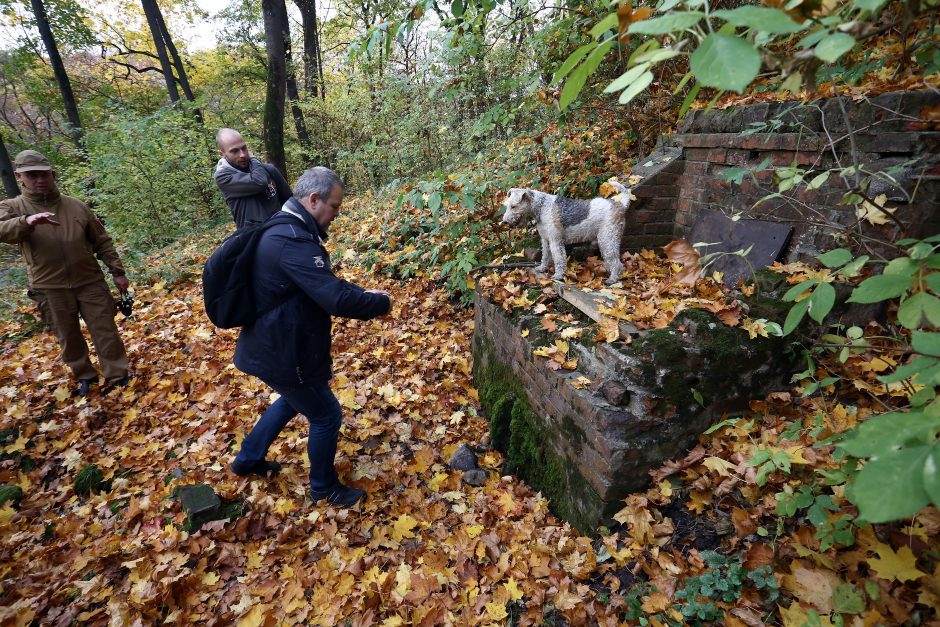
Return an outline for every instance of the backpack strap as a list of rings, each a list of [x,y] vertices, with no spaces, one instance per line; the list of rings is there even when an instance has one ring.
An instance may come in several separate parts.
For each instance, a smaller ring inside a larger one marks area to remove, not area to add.
[[[291,224],[296,220],[296,216],[290,215],[281,215],[281,211],[274,215],[258,227],[265,232],[271,227],[283,224]],[[271,306],[257,313],[256,320],[284,304],[288,302],[301,292],[298,290],[294,290],[286,297],[276,302]]]

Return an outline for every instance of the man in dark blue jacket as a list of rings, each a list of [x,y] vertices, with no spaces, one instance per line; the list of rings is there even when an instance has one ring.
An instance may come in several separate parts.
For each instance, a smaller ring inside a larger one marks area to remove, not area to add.
[[[242,328],[233,360],[237,368],[262,380],[280,394],[280,398],[270,406],[244,440],[231,469],[238,475],[277,473],[281,464],[265,459],[269,447],[290,419],[300,412],[309,420],[308,453],[310,464],[311,492],[314,500],[326,499],[331,503],[349,507],[364,496],[365,492],[342,484],[333,465],[342,417],[341,407],[330,389],[331,370],[331,315],[367,320],[390,313],[391,301],[387,292],[363,289],[337,277],[331,271],[329,256],[323,245],[329,224],[338,215],[344,192],[344,184],[336,173],[324,166],[306,170],[296,183],[293,196],[284,205],[279,215],[287,215],[294,219],[267,228],[259,243],[252,277],[257,310],[264,312],[253,324]]]

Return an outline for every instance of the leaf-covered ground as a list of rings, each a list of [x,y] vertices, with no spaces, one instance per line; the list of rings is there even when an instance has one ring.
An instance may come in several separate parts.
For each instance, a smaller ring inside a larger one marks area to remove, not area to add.
[[[940,599],[940,513],[929,507],[904,525],[850,526],[854,510],[840,491],[839,465],[825,439],[905,398],[905,390],[885,389],[874,377],[895,364],[890,353],[859,351],[840,367],[844,382],[804,399],[796,389],[753,401],[751,415],[723,422],[686,456],[654,471],[649,491],[628,497],[614,527],[584,538],[549,512],[549,504],[522,481],[500,473],[505,460],[488,443],[470,375],[472,311],[458,307],[432,276],[396,281],[356,266],[357,247],[344,247],[340,273],[352,281],[393,292],[394,315],[370,322],[336,321],[334,389],[347,412],[337,462],[344,479],[370,492],[363,505],[347,510],[312,503],[307,495],[304,421],[295,418],[271,452],[286,468],[275,480],[241,480],[227,470],[241,437],[272,398],[267,387],[230,365],[235,333],[216,331],[203,314],[196,275],[219,234],[176,250],[173,275],[182,278],[138,287],[134,317],[120,322],[136,374],[130,386],[76,398],[49,333],[18,337],[22,323],[1,326],[0,386],[0,482],[22,487],[23,496],[0,507],[0,621],[12,624],[86,624],[537,625],[697,624],[886,625],[935,623]],[[662,327],[684,306],[708,308],[728,324],[766,330],[745,316],[715,278],[696,280],[683,271],[682,246],[668,250],[673,262],[650,250],[625,259],[635,279],[611,290],[618,303],[608,315],[645,327]],[[225,501],[230,518],[190,530],[175,493],[179,485],[210,483]],[[484,487],[466,486],[446,462],[462,442],[476,447],[490,478]],[[522,287],[530,280],[520,272],[487,277],[485,288],[512,307],[539,308]],[[380,230],[383,213],[355,204],[337,225],[348,242]],[[103,471],[103,489],[78,495],[75,478],[89,464]],[[600,287],[600,263],[572,264],[569,278],[589,287]],[[618,341],[615,327],[584,329],[608,341]],[[572,326],[545,309],[545,328]],[[805,267],[780,268],[798,282]],[[832,373],[812,373],[804,387]]]

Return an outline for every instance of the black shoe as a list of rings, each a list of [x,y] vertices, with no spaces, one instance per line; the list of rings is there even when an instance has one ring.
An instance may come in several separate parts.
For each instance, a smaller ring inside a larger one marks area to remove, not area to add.
[[[129,381],[129,375],[126,375],[114,381],[112,385],[115,387],[124,387],[128,385]]]
[[[352,506],[365,496],[366,492],[363,490],[347,486],[339,483],[336,487],[330,490],[318,491],[311,490],[311,495],[314,501],[325,499],[331,504],[343,506]]]
[[[265,460],[250,462],[240,462],[236,459],[231,465],[231,469],[234,474],[242,477],[254,474],[266,477],[269,475],[273,476],[279,473],[282,467],[278,462]]]
[[[79,397],[83,397],[87,395],[90,389],[91,384],[95,382],[95,379],[79,379],[79,386],[77,392]]]

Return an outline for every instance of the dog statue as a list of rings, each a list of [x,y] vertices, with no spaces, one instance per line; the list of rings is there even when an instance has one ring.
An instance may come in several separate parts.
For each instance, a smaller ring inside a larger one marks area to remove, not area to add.
[[[599,198],[588,200],[571,199],[534,190],[521,188],[512,188],[503,203],[505,207],[504,222],[516,226],[527,214],[533,218],[541,238],[542,252],[541,264],[535,269],[539,272],[545,272],[554,261],[553,280],[562,280],[566,270],[567,254],[565,244],[597,242],[606,268],[609,274],[606,284],[613,284],[619,280],[624,269],[620,259],[622,234],[624,229],[626,213],[630,203],[630,191],[619,183],[610,182],[621,193],[613,199]]]

